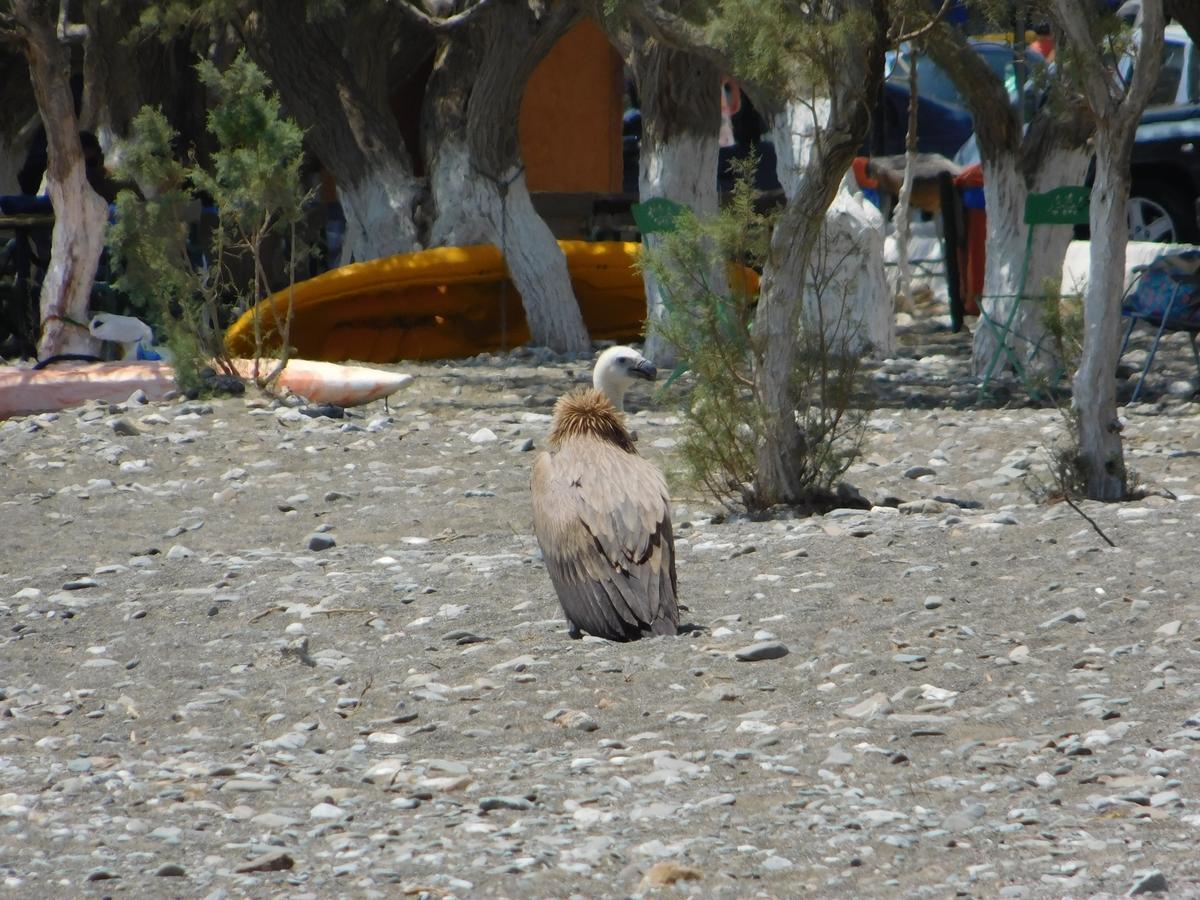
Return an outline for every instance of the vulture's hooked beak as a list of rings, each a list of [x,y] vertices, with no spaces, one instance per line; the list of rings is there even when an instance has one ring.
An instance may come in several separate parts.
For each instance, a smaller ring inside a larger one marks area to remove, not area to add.
[[[654,364],[648,360],[643,358],[629,371],[631,375],[638,378],[650,381],[654,381],[657,376],[657,370]]]

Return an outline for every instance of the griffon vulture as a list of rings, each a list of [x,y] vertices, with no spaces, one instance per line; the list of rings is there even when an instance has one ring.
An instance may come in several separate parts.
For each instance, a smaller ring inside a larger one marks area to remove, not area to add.
[[[678,622],[675,561],[669,499],[664,478],[657,468],[639,456],[623,420],[624,394],[635,379],[654,380],[656,368],[634,349],[617,345],[600,355],[593,372],[593,389],[576,390],[557,401],[549,442],[553,451],[538,454],[532,473],[534,527],[545,563],[574,639],[584,632],[614,641],[636,640],[644,636],[676,634]]]

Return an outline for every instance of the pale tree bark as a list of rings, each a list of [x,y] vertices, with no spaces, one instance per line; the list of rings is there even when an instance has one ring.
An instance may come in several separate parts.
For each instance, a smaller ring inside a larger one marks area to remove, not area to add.
[[[88,183],[69,78],[70,57],[68,48],[59,42],[55,24],[56,8],[48,3],[31,0],[12,0],[11,8],[29,65],[34,92],[47,134],[48,152],[47,182],[55,214],[49,267],[43,281],[40,303],[41,333],[37,351],[40,358],[67,353],[96,354],[100,345],[88,330],[90,296],[107,226],[107,205]]]
[[[983,59],[971,50],[961,32],[941,22],[926,34],[926,50],[938,65],[950,74],[972,113],[982,165],[987,216],[986,255],[982,308],[992,322],[1005,323],[1016,297],[1028,232],[1023,218],[1027,194],[1083,182],[1089,157],[1086,145],[1093,123],[1075,96],[1063,91],[1060,76],[1051,83],[1051,97],[1038,109],[1023,134],[1020,114],[1009,98],[1004,85]],[[1072,235],[1071,226],[1039,226],[1031,251],[1024,295],[1035,300],[1021,303],[1010,334],[999,336],[1023,359],[1031,355],[1027,367],[1034,371],[1053,371],[1058,366],[1053,343],[1047,335],[1045,293],[1047,280],[1056,286],[1060,280],[1063,259]],[[981,318],[973,334],[972,363],[975,373],[984,373],[1003,350],[997,332]]]
[[[639,155],[639,201],[661,196],[688,207],[699,218],[716,216],[719,206],[717,183],[720,117],[720,71],[712,62],[694,54],[671,48],[635,29],[627,61],[632,65],[641,103],[642,132]],[[643,273],[647,302],[646,356],[665,368],[675,364],[673,350],[650,325],[661,318],[665,308],[662,287],[648,268]],[[723,289],[725,276],[722,266],[709,275],[715,290]],[[659,234],[642,236],[648,251],[652,251],[663,242]]]
[[[873,97],[880,81],[887,25],[883,0],[849,0],[834,4],[835,14],[857,9],[868,13],[873,23],[872,35],[862,43],[859,53],[845,55],[828,68],[828,116],[814,114],[810,91],[795,84],[789,108],[807,107],[807,120],[817,125],[808,148],[796,153],[784,151],[796,164],[790,173],[781,159],[781,180],[788,194],[787,204],[774,230],[760,288],[760,298],[755,321],[755,337],[761,352],[754,374],[755,387],[766,408],[766,427],[757,455],[757,492],[764,503],[803,503],[807,488],[802,475],[807,443],[797,420],[798,402],[792,379],[800,349],[797,339],[802,307],[802,286],[806,283],[828,210],[843,177],[865,137],[869,123],[868,98]],[[776,123],[777,154],[781,138],[786,149],[798,144],[790,126],[784,135]],[[782,121],[797,119],[795,112]]]
[[[819,332],[828,346],[836,351],[883,358],[895,352],[895,333],[893,307],[887,288],[883,262],[884,222],[879,210],[851,186],[852,178],[840,178],[804,272],[801,316],[806,326]],[[800,103],[798,98],[770,117],[770,126],[777,157],[777,176],[789,202],[806,186],[805,174],[822,146],[822,129],[828,127],[832,107],[826,98],[810,98]]]
[[[521,298],[533,343],[563,353],[588,353],[590,340],[573,291],[565,259],[550,229],[534,209],[525,178],[518,136],[519,109],[524,90],[532,71],[554,44],[580,17],[575,6],[563,3],[539,10],[524,0],[497,0],[472,22],[441,37],[423,113],[422,131],[426,159],[431,171],[430,190],[435,213],[431,231],[431,244],[492,243],[499,248]]]
[[[1136,44],[1136,60],[1128,89],[1100,54],[1100,45],[1086,9],[1074,0],[1055,0],[1055,9],[1069,41],[1081,89],[1096,122],[1096,167],[1089,214],[1091,233],[1089,281],[1084,295],[1084,335],[1081,362],[1073,381],[1073,402],[1077,414],[1079,451],[1090,499],[1114,501],[1126,498],[1128,488],[1117,412],[1115,375],[1120,334],[1120,309],[1128,232],[1123,211],[1128,201],[1132,147],[1138,123],[1161,69],[1164,21],[1162,0],[1143,0],[1141,25]]]
[[[901,186],[897,201],[895,221],[898,256],[897,300],[910,310],[914,304],[911,294],[912,276],[910,257],[911,217],[911,201],[918,146],[918,97],[919,81],[918,72],[919,52],[914,48],[909,57],[909,98],[905,146],[905,162]]]
[[[367,260],[421,248],[414,214],[424,185],[413,173],[413,164],[397,122],[385,100],[386,92],[368,89],[359,81],[337,38],[340,31],[331,22],[308,19],[307,4],[296,0],[263,0],[236,21],[252,57],[268,73],[287,110],[306,131],[308,143],[337,181],[347,227],[344,259]],[[371,28],[371,20],[363,17],[356,27]],[[378,16],[391,16],[388,9],[380,9]],[[366,9],[359,9],[358,16],[366,17]]]

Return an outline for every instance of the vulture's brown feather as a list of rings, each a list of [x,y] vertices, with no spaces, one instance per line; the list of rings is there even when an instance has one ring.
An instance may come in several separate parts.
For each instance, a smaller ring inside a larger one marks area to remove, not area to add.
[[[639,456],[619,413],[602,393],[588,389],[564,396],[557,403],[549,441],[556,452],[540,454],[534,465],[532,479],[534,526],[548,570],[573,635],[582,631],[612,640],[632,640],[651,634],[675,634],[677,629],[676,576],[669,499],[664,478],[654,466]]]

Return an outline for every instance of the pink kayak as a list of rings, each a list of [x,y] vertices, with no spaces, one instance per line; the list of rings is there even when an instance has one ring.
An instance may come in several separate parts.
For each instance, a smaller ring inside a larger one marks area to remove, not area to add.
[[[164,362],[143,361],[137,362],[63,363],[39,370],[0,365],[0,418],[62,410],[94,399],[117,403],[126,401],[135,390],[142,390],[150,400],[159,400],[176,387],[172,368]],[[360,405],[390,395],[412,381],[411,375],[364,367],[309,360],[292,359],[280,375],[278,385],[315,403],[348,406]],[[233,363],[243,377],[252,378],[255,372],[255,360],[237,358]],[[263,372],[270,372],[275,360],[263,360],[258,363]]]

